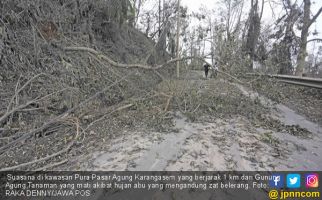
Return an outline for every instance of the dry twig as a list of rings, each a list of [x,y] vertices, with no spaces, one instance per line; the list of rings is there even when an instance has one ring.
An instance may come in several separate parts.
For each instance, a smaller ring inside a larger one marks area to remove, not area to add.
[[[68,110],[62,114],[46,122],[40,127],[30,131],[30,132],[24,134],[19,138],[15,140],[0,148],[0,154],[2,154],[8,148],[13,146],[19,142],[23,141],[40,132],[53,125],[58,122],[63,121],[69,114],[73,112],[77,109],[85,105],[92,100],[99,96],[100,94],[105,92],[112,87],[119,83],[123,81],[127,76],[124,76],[123,78],[117,81],[100,91],[95,94],[82,102],[76,106]]]
[[[45,161],[62,154],[69,151],[70,149],[75,143],[79,136],[79,120],[77,119],[73,120],[73,121],[76,127],[76,135],[73,140],[74,141],[70,142],[66,148],[60,151],[50,155],[43,158],[32,161],[25,163],[10,167],[0,169],[0,171],[8,171],[15,170],[21,168],[37,163]]]

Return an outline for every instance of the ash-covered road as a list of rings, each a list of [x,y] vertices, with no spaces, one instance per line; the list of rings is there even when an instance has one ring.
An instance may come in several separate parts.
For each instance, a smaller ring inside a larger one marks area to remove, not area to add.
[[[307,129],[311,134],[307,137],[303,137],[286,133],[282,131],[277,131],[266,127],[256,126],[247,118],[240,115],[235,115],[230,117],[213,119],[211,122],[190,122],[182,113],[178,112],[174,113],[174,130],[178,130],[169,133],[136,131],[127,131],[122,133],[117,137],[105,143],[107,150],[94,152],[83,159],[81,166],[81,170],[124,170],[157,171],[167,170],[171,171],[182,170],[207,170],[211,171],[218,170],[243,170],[247,171],[260,170],[322,170],[322,135],[320,126],[309,121],[284,105],[278,104],[274,105],[272,101],[263,97],[240,85],[234,84],[232,85],[239,89],[242,94],[253,100],[259,99],[260,103],[269,108],[271,117],[286,125]],[[206,92],[216,85],[220,80],[204,80],[200,78],[201,74],[195,73],[191,81],[198,81],[199,87],[204,89],[202,92]],[[228,82],[224,84],[232,84]]]

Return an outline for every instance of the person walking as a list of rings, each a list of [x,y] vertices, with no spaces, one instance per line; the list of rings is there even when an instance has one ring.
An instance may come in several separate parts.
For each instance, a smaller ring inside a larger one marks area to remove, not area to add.
[[[210,66],[208,63],[205,63],[204,66],[205,77],[207,78]]]
[[[216,61],[212,67],[211,65],[212,71],[211,78],[215,78],[217,76],[218,72],[218,66]]]

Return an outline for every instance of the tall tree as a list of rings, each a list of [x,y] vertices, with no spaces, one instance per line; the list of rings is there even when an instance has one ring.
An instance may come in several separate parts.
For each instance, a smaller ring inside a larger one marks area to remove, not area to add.
[[[179,51],[180,43],[179,45],[180,33],[180,0],[178,0],[177,5],[177,52],[176,56],[177,54],[177,59],[179,59],[180,55],[179,56]],[[177,72],[177,78],[179,78],[180,74],[179,69],[180,71],[180,61],[178,60],[176,64]]]
[[[295,33],[294,28],[298,20],[302,15],[301,9],[296,2],[292,3],[291,1],[287,0],[283,0],[283,7],[285,11],[285,14],[276,20],[277,31],[271,37],[276,39],[272,51],[272,53],[274,64],[277,68],[279,74],[292,74],[293,70],[293,65],[292,63],[293,57],[297,55],[298,48],[299,44],[299,39]]]
[[[256,58],[255,51],[256,53],[256,45],[257,45],[260,34],[261,18],[263,12],[264,2],[263,0],[262,2],[262,6],[261,13],[259,13],[259,7],[258,0],[251,0],[251,7],[248,20],[248,28],[246,42],[245,47],[246,55],[248,55],[249,56],[251,61],[250,68],[252,71],[253,67],[253,62]]]
[[[308,41],[307,40],[309,33],[309,29],[310,27],[315,21],[321,13],[322,11],[322,6],[315,15],[311,18],[310,19],[311,7],[311,0],[304,0],[304,10],[303,23],[301,33],[300,46],[299,53],[297,59],[296,75],[298,76],[302,76],[303,74],[304,67],[305,63],[305,59],[307,55],[307,45]]]

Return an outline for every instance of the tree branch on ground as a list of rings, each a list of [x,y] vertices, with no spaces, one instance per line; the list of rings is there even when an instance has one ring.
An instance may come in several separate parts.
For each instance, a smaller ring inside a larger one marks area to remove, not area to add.
[[[73,140],[73,141],[70,142],[66,148],[62,150],[48,156],[35,160],[25,163],[20,164],[15,166],[9,167],[4,168],[0,169],[0,171],[9,171],[19,169],[33,164],[45,161],[62,154],[68,152],[70,148],[74,145],[77,140],[79,136],[79,121],[77,118],[74,123],[74,124],[76,127],[76,135]]]
[[[206,62],[203,58],[199,57],[191,56],[187,57],[179,58],[172,59],[164,63],[159,65],[151,66],[143,64],[131,64],[117,63],[107,56],[91,48],[85,47],[65,47],[64,50],[67,51],[80,51],[87,52],[91,54],[96,56],[101,59],[116,67],[127,68],[139,68],[149,70],[154,70],[162,68],[172,63],[179,61],[190,59],[192,58],[199,59],[204,60],[202,61]]]
[[[129,73],[128,75],[123,77],[119,80],[116,81],[112,84],[100,91],[93,95],[74,107],[68,110],[62,114],[46,122],[40,127],[32,130],[27,133],[24,133],[22,136],[15,140],[0,148],[0,154],[2,154],[7,149],[11,147],[12,147],[19,142],[23,141],[42,131],[58,122],[65,120],[68,115],[73,112],[77,109],[83,106],[100,95],[101,94],[105,92],[112,87],[126,79],[126,77],[130,75]]]

